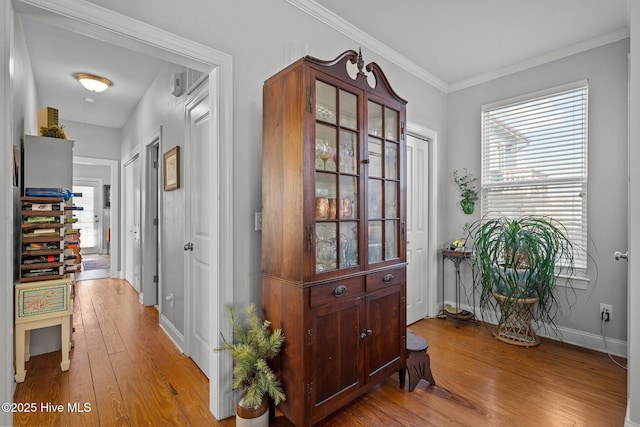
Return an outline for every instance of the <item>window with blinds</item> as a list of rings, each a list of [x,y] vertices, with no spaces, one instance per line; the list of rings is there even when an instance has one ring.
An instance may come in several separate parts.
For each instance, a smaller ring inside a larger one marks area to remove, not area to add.
[[[588,86],[586,80],[565,86],[515,99],[482,106],[482,152],[481,163],[482,215],[489,218],[498,216],[515,217],[526,215],[548,216],[564,225],[576,249],[575,272],[578,276],[586,276],[587,217],[587,128]]]

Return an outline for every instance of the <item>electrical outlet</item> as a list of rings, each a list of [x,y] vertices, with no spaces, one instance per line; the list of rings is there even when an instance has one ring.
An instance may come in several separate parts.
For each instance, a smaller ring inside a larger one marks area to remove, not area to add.
[[[601,303],[600,306],[600,316],[601,320],[608,321],[612,320],[612,305],[610,304],[605,304]]]

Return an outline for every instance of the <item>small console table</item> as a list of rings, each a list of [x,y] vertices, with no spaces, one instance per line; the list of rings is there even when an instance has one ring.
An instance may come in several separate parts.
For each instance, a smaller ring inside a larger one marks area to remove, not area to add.
[[[445,272],[445,259],[453,262],[455,269],[455,307],[449,310],[444,305],[439,317],[444,319],[449,318],[455,319],[457,328],[461,321],[472,320],[477,325],[481,324],[476,318],[474,312],[466,310],[460,309],[461,279],[460,268],[461,262],[466,262],[470,267],[472,271],[472,289],[473,307],[475,307],[475,292],[476,276],[472,264],[472,258],[473,256],[471,251],[465,251],[447,250],[445,249],[441,251],[442,259],[442,294],[444,303]]]
[[[25,363],[30,357],[30,331],[50,326],[61,325],[62,360],[60,365],[63,372],[69,370],[70,364],[69,356],[71,345],[72,321],[71,322],[73,308],[72,299],[72,284],[69,278],[27,283],[19,283],[15,285],[15,378],[17,383],[24,382],[26,374]]]

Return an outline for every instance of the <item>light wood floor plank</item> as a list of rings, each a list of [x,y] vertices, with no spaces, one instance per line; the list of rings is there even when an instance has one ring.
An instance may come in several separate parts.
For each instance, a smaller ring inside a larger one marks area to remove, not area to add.
[[[367,393],[319,423],[316,427],[427,426],[516,426],[520,427],[563,426],[609,427],[623,425],[626,408],[626,371],[613,364],[605,354],[545,339],[540,346],[528,349],[512,346],[495,340],[486,327],[463,322],[458,329],[450,320],[424,319],[410,326],[413,332],[428,339],[435,386],[421,381],[413,392],[399,388],[399,375],[393,375]],[[17,385],[14,402],[37,403],[38,412],[14,414],[15,426],[178,426],[236,426],[234,417],[217,422],[208,410],[209,382],[193,361],[180,352],[161,329],[156,308],[142,306],[134,289],[124,280],[101,279],[77,282],[74,304],[74,345],[69,372],[60,372],[60,352],[32,357],[27,364],[26,382]],[[91,413],[72,413],[66,410],[69,402],[90,403]],[[40,411],[40,405],[47,402],[66,405],[63,413]],[[280,413],[270,424],[280,427],[292,427]]]

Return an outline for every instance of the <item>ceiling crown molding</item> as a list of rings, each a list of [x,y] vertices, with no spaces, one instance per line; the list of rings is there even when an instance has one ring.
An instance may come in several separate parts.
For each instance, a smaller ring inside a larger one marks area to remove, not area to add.
[[[383,57],[421,80],[446,93],[449,89],[447,84],[397,52],[352,24],[312,0],[285,0],[290,4],[334,29],[361,45]]]
[[[226,62],[231,63],[231,56],[225,53],[137,20],[84,0],[15,0],[14,4],[18,13],[32,16],[37,19],[45,11],[50,13],[50,22],[56,22],[69,30],[78,32],[89,36],[93,36],[102,41],[113,43],[140,52],[140,42],[148,45],[146,54],[151,48],[148,41],[152,40],[155,46],[160,47],[158,57],[169,62],[180,62],[192,68],[205,72],[210,72],[210,64],[220,65]],[[185,59],[191,62],[186,64]]]
[[[624,27],[612,32],[551,52],[487,73],[451,84],[448,88],[448,92],[453,92],[480,84],[522,71],[592,49],[622,40],[630,37],[630,31],[628,27]]]
[[[630,28],[625,27],[607,34],[600,36],[509,66],[451,84],[444,82],[413,62],[398,53],[386,45],[334,13],[312,0],[285,0],[290,4],[378,54],[423,81],[446,93],[449,93],[484,83],[515,73],[591,49],[630,37]]]

